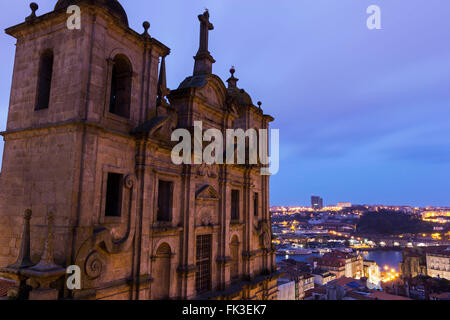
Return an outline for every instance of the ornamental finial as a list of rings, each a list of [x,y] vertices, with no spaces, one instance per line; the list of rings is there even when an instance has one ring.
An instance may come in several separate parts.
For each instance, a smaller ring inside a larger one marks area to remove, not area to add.
[[[62,268],[55,264],[53,254],[54,256],[54,213],[51,209],[47,215],[48,232],[46,242],[45,240],[43,255],[42,253],[41,261],[35,266],[31,269],[35,271],[44,272],[56,270]]]
[[[38,4],[34,2],[31,2],[29,6],[32,11],[32,12],[26,19],[26,21],[32,20],[32,19],[36,18],[36,12],[39,8]]]
[[[33,266],[31,259],[31,254],[30,237],[31,239],[30,230],[30,222],[32,215],[32,209],[26,209],[23,217],[24,223],[22,237],[21,241],[21,246],[17,260],[14,264],[9,266],[11,268],[21,269],[26,268]]]
[[[228,88],[237,88],[237,82],[240,80],[236,78],[235,79],[234,75],[236,71],[235,67],[233,65],[230,70],[231,77],[227,80],[228,86]]]
[[[150,38],[150,36],[148,32],[149,29],[151,25],[150,24],[148,21],[144,21],[143,23],[144,33],[142,35],[145,37]]]

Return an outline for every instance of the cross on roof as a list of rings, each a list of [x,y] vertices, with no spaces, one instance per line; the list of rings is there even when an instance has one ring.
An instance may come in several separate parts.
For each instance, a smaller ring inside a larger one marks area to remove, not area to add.
[[[204,13],[198,16],[199,20],[201,24],[200,33],[200,45],[199,52],[208,52],[208,46],[209,32],[210,30],[214,30],[214,26],[213,25],[209,20],[210,16],[207,8]]]

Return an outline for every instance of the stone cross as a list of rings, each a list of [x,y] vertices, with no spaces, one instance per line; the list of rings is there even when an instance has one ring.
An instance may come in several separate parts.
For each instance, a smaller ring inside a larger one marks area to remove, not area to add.
[[[209,16],[209,12],[206,8],[206,10],[203,14],[198,16],[199,20],[201,24],[200,33],[200,44],[199,53],[210,52],[208,51],[209,31],[214,30],[214,28],[213,24],[209,21],[210,15]]]
[[[200,22],[200,43],[199,50],[197,54],[194,58],[196,62],[194,68],[194,76],[210,74],[212,73],[212,64],[216,62],[211,55],[208,49],[209,33],[210,30],[214,30],[214,26],[209,20],[210,17],[208,9],[203,14],[199,15],[198,18]]]

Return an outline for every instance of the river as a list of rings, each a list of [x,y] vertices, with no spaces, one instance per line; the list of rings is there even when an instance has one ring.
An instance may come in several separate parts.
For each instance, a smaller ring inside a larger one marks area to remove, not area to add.
[[[371,260],[376,262],[380,268],[382,268],[387,265],[389,269],[393,268],[397,270],[398,273],[399,269],[399,264],[402,260],[402,251],[394,250],[381,250],[377,251],[369,251],[368,254],[367,254],[363,256],[365,260]]]

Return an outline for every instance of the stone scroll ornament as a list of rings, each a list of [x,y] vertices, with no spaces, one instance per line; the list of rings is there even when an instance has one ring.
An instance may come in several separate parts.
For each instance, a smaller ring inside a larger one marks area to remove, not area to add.
[[[124,184],[125,188],[130,189],[132,189],[134,186],[136,182],[136,177],[133,175],[128,175],[125,177]]]
[[[122,252],[127,250],[131,245],[134,238],[136,222],[135,202],[134,195],[130,204],[130,215],[129,220],[127,224],[127,231],[125,236],[121,239],[114,239],[112,230],[105,228],[101,228],[96,230],[94,235],[96,244],[98,245],[104,243],[107,252],[114,254]],[[136,184],[136,179],[135,175],[130,174],[125,177],[123,182],[125,188],[132,190]]]
[[[95,248],[102,247],[107,254],[116,254],[127,251],[132,245],[135,233],[136,223],[135,196],[133,190],[136,185],[136,179],[135,175],[131,174],[125,177],[123,181],[124,188],[129,189],[132,194],[130,206],[130,215],[127,224],[127,231],[125,236],[121,239],[115,239],[113,230],[103,226],[94,230],[93,234],[88,238],[84,242],[79,249],[76,260],[79,261],[79,265],[84,265],[84,271],[90,280],[95,280],[105,273],[106,264],[107,258]]]
[[[106,264],[105,262],[105,258],[103,255],[96,251],[92,251],[88,256],[86,259],[84,267],[85,267],[85,272],[88,277],[90,280],[94,280],[98,278],[105,272],[105,268]]]

